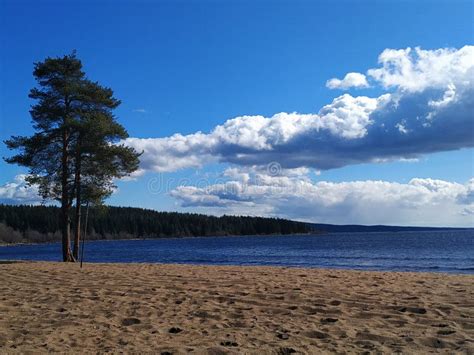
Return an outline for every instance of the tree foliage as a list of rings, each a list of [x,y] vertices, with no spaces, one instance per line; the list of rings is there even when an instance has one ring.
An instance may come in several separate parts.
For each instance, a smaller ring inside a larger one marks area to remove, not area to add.
[[[113,192],[113,180],[130,174],[138,168],[139,154],[132,149],[117,143],[128,136],[124,127],[117,122],[112,111],[120,105],[120,101],[114,98],[112,90],[88,79],[82,69],[82,63],[74,53],[58,58],[47,58],[42,62],[35,63],[34,74],[38,86],[30,90],[29,98],[36,100],[30,111],[35,132],[32,136],[15,136],[5,142],[9,149],[17,151],[16,155],[6,158],[6,162],[27,167],[29,171],[27,182],[38,187],[43,200],[54,200],[59,202],[61,206],[60,218],[62,241],[63,261],[72,261],[77,257],[81,226],[81,207],[84,202],[97,204],[101,203]],[[70,233],[71,219],[74,220],[74,251],[70,247]],[[71,209],[75,200],[74,218]]]
[[[309,233],[311,230],[309,224],[282,219],[239,216],[225,216],[219,217],[196,214],[169,212],[160,212],[140,208],[104,206],[102,207],[92,207],[89,213],[88,238],[99,239],[150,238],[234,235],[259,235]],[[36,231],[42,235],[45,241],[53,241],[59,239],[60,221],[60,209],[54,206],[0,205],[0,222],[25,236],[23,241],[38,242],[38,240],[28,240],[27,231]]]

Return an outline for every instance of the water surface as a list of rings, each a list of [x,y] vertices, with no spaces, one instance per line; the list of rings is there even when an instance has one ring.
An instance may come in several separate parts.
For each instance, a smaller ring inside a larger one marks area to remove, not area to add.
[[[319,235],[268,236],[218,237],[101,241],[90,241],[85,244],[85,262],[145,262],[231,265],[262,265],[312,267],[394,271],[427,271],[474,274],[474,230],[466,231],[446,231],[379,233],[343,233]],[[6,246],[0,248],[0,260],[33,260],[56,261],[60,260],[61,250],[60,242],[49,244]]]

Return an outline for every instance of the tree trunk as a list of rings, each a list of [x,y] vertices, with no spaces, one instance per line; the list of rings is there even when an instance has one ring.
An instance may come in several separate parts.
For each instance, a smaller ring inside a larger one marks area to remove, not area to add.
[[[62,242],[62,246],[63,262],[74,261],[70,248],[70,227],[69,208],[70,208],[68,192],[68,171],[69,173],[68,164],[69,159],[68,152],[68,133],[66,129],[63,129],[62,140],[62,153],[61,162],[62,166],[61,187],[61,208]]]
[[[76,153],[75,168],[76,169],[75,174],[76,196],[75,220],[74,231],[74,236],[73,257],[78,261],[79,246],[80,242],[81,224],[81,202],[82,204],[81,197],[81,151],[80,149],[81,141],[82,140],[78,139],[78,145]]]
[[[70,248],[70,233],[69,212],[69,208],[68,206],[61,208],[61,213],[62,235],[62,247],[63,261],[66,262],[73,261],[73,259]]]

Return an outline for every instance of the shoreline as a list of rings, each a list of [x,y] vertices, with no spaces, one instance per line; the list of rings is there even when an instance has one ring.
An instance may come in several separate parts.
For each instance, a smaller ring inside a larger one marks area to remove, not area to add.
[[[309,270],[320,271],[337,271],[363,273],[380,273],[385,274],[389,273],[398,274],[410,274],[423,275],[421,274],[444,276],[459,276],[474,277],[474,272],[469,273],[457,272],[435,271],[392,270],[382,270],[338,267],[306,266],[284,265],[235,264],[219,264],[184,262],[139,262],[135,261],[127,262],[118,262],[114,261],[108,262],[101,261],[97,262],[93,261],[83,261],[83,269],[88,265],[94,265],[98,266],[105,265],[120,267],[125,267],[131,265],[162,266],[193,267],[244,268],[254,268],[256,269],[261,268],[280,269],[284,270],[288,269],[305,271]],[[34,264],[49,264],[70,265],[72,268],[74,264],[80,266],[80,261],[74,262],[68,262],[44,260],[18,259],[0,259],[0,265],[5,264],[25,263]]]
[[[70,263],[28,262],[0,263],[0,284],[2,288],[0,330],[0,352],[155,352],[210,354],[260,353],[265,354],[298,353],[302,354],[339,352],[360,353],[365,351],[391,353],[474,352],[474,276],[415,272],[394,272],[255,266],[232,266],[130,263],[86,263],[83,269]]]

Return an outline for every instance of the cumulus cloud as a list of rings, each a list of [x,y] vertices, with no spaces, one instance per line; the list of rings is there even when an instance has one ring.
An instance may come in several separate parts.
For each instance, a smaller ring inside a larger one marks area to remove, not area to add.
[[[285,168],[308,167],[323,170],[354,164],[405,159],[413,160],[424,154],[473,147],[472,133],[474,129],[474,46],[466,46],[460,49],[423,50],[419,48],[398,50],[386,49],[379,57],[380,67],[368,70],[367,74],[374,83],[390,91],[377,97],[341,95],[315,113],[279,113],[270,117],[256,116],[242,116],[231,119],[216,127],[209,133],[198,132],[190,135],[176,134],[170,137],[158,138],[128,138],[125,143],[143,152],[141,167],[143,171],[167,172],[192,167],[198,167],[215,162],[231,163],[242,166],[263,165],[276,160]]]
[[[330,89],[341,89],[346,90],[353,87],[356,88],[365,88],[370,87],[364,74],[353,72],[347,73],[343,79],[332,78],[326,82],[326,86]]]
[[[464,189],[463,193],[459,194],[458,199],[459,203],[468,205],[472,205],[472,209],[474,212],[474,179],[470,179],[466,186],[465,191]]]
[[[385,88],[390,88],[394,87],[409,92],[420,92],[429,88],[445,90],[451,85],[458,86],[472,86],[472,81],[474,73],[474,46],[465,46],[461,49],[443,48],[435,50],[424,50],[420,48],[392,49],[386,49],[379,55],[378,62],[383,66],[380,68],[368,69],[367,74]]]
[[[41,197],[39,196],[37,187],[28,185],[25,180],[26,176],[27,175],[21,174],[16,176],[12,182],[8,182],[1,186],[0,187],[0,201],[11,203],[26,203],[35,204],[41,202]]]
[[[368,180],[335,183],[324,181],[313,182],[308,175],[308,171],[283,170],[279,176],[273,176],[260,170],[251,171],[232,168],[224,173],[230,180],[204,187],[186,186],[179,186],[170,193],[184,207],[200,208],[213,213],[241,213],[301,219],[312,222],[341,223],[389,224],[455,226],[473,226],[474,222],[469,214],[473,210],[472,189],[474,178],[465,184],[440,180],[415,178],[406,183]]]
[[[130,138],[126,139],[125,143],[130,146],[135,148],[140,152],[144,152],[140,159],[140,171],[150,170],[157,172],[169,172],[191,167],[199,167],[206,163],[216,160],[212,154],[213,147],[216,145],[210,136],[199,132],[194,134],[184,136],[180,134],[176,134],[170,137],[162,138],[150,138],[146,139],[138,138]]]
[[[39,193],[37,185],[29,185],[26,180],[27,174],[19,174],[14,177],[13,181],[7,182],[0,186],[0,203],[15,204],[37,204],[44,202],[42,198]],[[119,179],[122,181],[126,181],[135,180],[143,172],[139,171],[135,173],[130,177]],[[111,193],[116,194],[119,190],[116,186]]]

